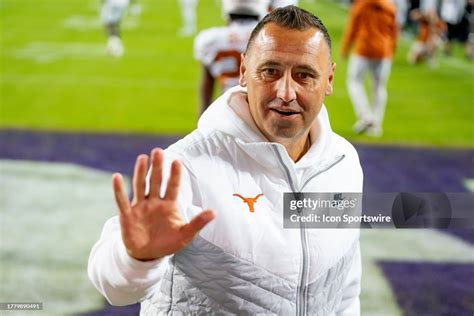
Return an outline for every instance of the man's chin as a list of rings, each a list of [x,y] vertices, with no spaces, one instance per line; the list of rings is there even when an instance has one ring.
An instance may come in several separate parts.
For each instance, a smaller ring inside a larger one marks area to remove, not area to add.
[[[279,126],[277,129],[275,126],[271,129],[271,135],[273,139],[278,140],[285,142],[291,141],[298,137],[298,133],[299,134],[297,129],[293,127],[283,127]]]

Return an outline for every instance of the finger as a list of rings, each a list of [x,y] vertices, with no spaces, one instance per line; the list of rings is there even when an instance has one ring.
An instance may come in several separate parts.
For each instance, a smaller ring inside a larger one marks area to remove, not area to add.
[[[163,159],[163,151],[159,148],[154,148],[151,153],[151,165],[152,163],[150,178],[150,186],[149,197],[156,197],[160,198],[160,191],[162,179]]]
[[[205,210],[196,216],[187,224],[181,227],[181,232],[185,240],[190,240],[206,225],[216,217],[215,212],[211,210]]]
[[[130,203],[128,199],[127,195],[124,189],[123,182],[123,178],[121,174],[117,173],[115,173],[112,177],[112,181],[115,199],[118,207],[121,214],[124,214],[128,212],[130,208]]]
[[[133,202],[134,204],[144,200],[145,196],[145,186],[146,176],[148,165],[148,155],[139,155],[137,158],[134,171],[133,180],[133,194],[134,192]]]
[[[167,187],[164,199],[167,200],[176,200],[178,195],[179,188],[181,175],[181,165],[179,161],[176,160],[172,162],[170,176],[168,180]]]

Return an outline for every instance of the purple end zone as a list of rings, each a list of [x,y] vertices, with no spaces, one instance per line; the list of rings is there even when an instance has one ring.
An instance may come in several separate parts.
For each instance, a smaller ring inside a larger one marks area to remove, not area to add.
[[[439,316],[443,315],[472,316],[474,313],[474,265],[470,264],[436,263],[391,262],[387,261],[383,261],[379,263],[395,294],[399,306],[407,316]]]
[[[440,230],[442,231],[462,239],[467,242],[471,243],[471,245],[474,245],[474,229],[446,229],[444,230]]]
[[[0,133],[0,158],[74,163],[107,171],[116,171],[131,175],[136,156],[141,153],[149,153],[153,147],[159,147],[166,148],[183,136],[175,136],[120,134],[67,133],[6,129],[2,129]],[[474,178],[474,149],[447,149],[405,148],[393,146],[380,146],[356,145],[364,172],[364,191],[369,192],[434,192],[438,191],[451,192],[467,192],[462,182],[466,178]]]
[[[116,307],[117,306],[112,306],[108,303],[106,301],[105,306],[103,309],[91,312],[80,314],[77,316],[139,316],[140,312],[140,305],[138,304]]]
[[[75,163],[81,165],[107,171],[118,172],[131,176],[135,160],[138,154],[144,153],[149,154],[152,148],[157,147],[165,148],[177,141],[180,136],[164,136],[123,134],[66,133],[33,131],[21,130],[0,130],[0,159],[12,159]]]
[[[364,191],[369,192],[467,192],[462,181],[467,178],[474,178],[474,149],[442,149],[399,147],[395,146],[380,146],[356,145],[364,172]]]

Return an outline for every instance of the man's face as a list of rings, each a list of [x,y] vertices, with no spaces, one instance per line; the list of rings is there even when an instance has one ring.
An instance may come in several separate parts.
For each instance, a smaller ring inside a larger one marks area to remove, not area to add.
[[[334,75],[335,64],[331,64],[329,49],[322,32],[315,28],[311,28],[304,31],[294,30],[280,27],[273,23],[267,23],[255,38],[246,55],[242,57],[240,80],[241,86],[247,86],[249,107],[255,123],[268,140],[281,143],[305,140],[309,129],[319,113],[325,97],[331,94]]]

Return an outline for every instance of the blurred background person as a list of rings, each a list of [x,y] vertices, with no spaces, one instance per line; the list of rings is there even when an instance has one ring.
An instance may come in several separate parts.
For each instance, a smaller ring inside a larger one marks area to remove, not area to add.
[[[298,6],[298,0],[270,0],[269,9],[269,11],[273,10],[280,7],[284,7],[290,5]]]
[[[194,43],[194,56],[201,64],[201,77],[199,87],[199,91],[200,109],[201,113],[211,104],[213,97],[213,93],[216,80],[219,80],[223,92],[233,86],[238,85],[241,54],[245,51],[248,39],[252,30],[258,22],[267,12],[269,3],[268,0],[222,0],[222,12],[227,21],[227,26],[209,28],[200,32],[197,36]]]
[[[437,12],[438,10],[437,2],[433,0],[422,0],[418,9],[413,9],[410,13],[410,19],[414,21],[418,24],[418,34],[416,39],[410,48],[407,57],[407,61],[411,64],[415,64],[420,62],[426,60],[431,67],[437,67],[436,58],[437,49],[443,45],[442,38],[446,29],[445,24],[440,18]]]
[[[397,13],[396,17],[398,25],[400,30],[403,28],[406,23],[407,19],[409,4],[410,6],[409,0],[393,0],[394,3],[397,9]]]
[[[441,0],[418,0],[420,10],[424,13],[426,13],[434,10],[436,12],[439,6],[439,1]]]
[[[192,36],[196,32],[197,28],[197,23],[196,12],[198,0],[179,0],[181,10],[182,22],[182,26],[178,33],[181,36],[185,37]]]
[[[130,13],[134,16],[139,16],[141,14],[142,10],[142,8],[138,0],[130,0]]]
[[[347,79],[348,92],[356,114],[357,120],[353,127],[354,132],[366,134],[373,137],[378,137],[382,135],[382,125],[387,99],[386,85],[391,70],[392,60],[395,51],[398,34],[398,28],[396,18],[396,7],[391,1],[383,0],[356,0],[353,5],[350,12],[349,20],[342,43],[341,54],[343,58],[347,57],[352,45],[354,45],[354,51],[349,61]],[[370,102],[364,86],[364,80],[367,73],[371,74],[373,94]]]
[[[447,41],[445,44],[445,54],[449,56],[452,54],[452,46],[454,41],[457,41],[464,45],[465,52],[465,56],[468,60],[472,60],[474,52],[472,38],[469,42],[469,35],[471,32],[472,22],[470,21],[472,12],[472,7],[474,4],[474,0],[442,0],[441,5],[441,17],[447,26]]]
[[[121,38],[120,23],[127,8],[129,4],[129,0],[103,0],[103,3],[100,14],[102,22],[104,26],[107,37],[107,44],[106,48],[108,54],[115,57],[119,57],[123,55],[124,49]]]

